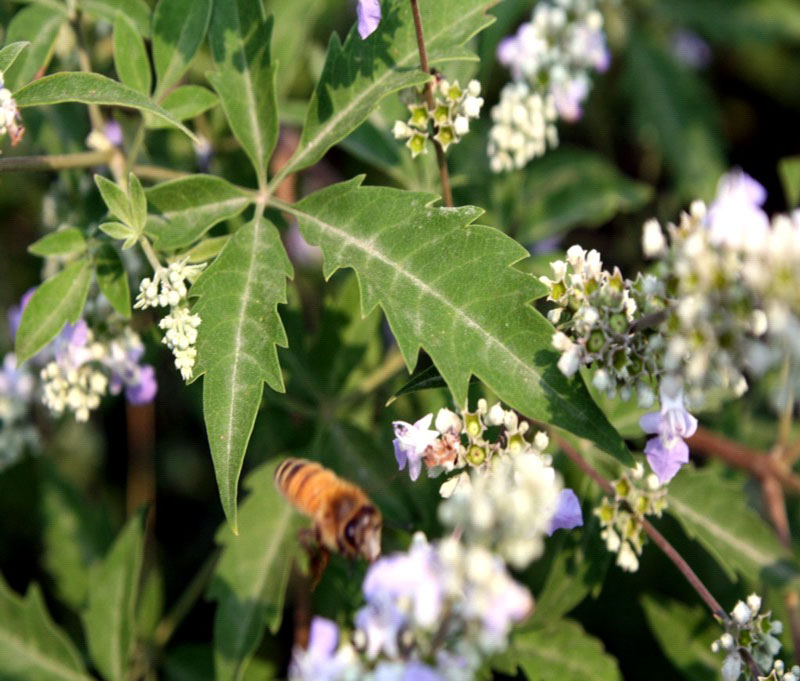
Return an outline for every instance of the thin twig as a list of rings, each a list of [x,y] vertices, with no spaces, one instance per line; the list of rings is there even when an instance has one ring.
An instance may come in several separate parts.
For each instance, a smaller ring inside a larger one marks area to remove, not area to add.
[[[454,206],[446,157],[444,150],[435,138],[433,142],[436,150],[437,160],[442,186],[443,199],[445,206],[450,207]],[[422,23],[417,0],[410,0],[415,27],[419,53],[421,69],[427,74],[431,74],[429,66],[426,49]],[[433,112],[435,108],[432,83],[430,79],[426,83],[424,91],[429,111]]]
[[[0,158],[0,172],[58,171],[68,169],[83,168],[95,166],[106,165],[114,154],[114,149],[105,151],[95,151],[56,155],[37,155]]]
[[[752,449],[746,447],[721,436],[702,427],[698,427],[697,432],[687,441],[693,452],[707,456],[719,458],[736,468],[746,470],[762,481],[767,475],[777,478],[786,489],[796,493],[800,493],[800,477],[790,471],[784,462]]]
[[[723,622],[728,622],[728,616],[724,610],[686,561],[679,553],[647,519],[641,518],[642,527],[650,538],[676,566],[715,616]],[[613,494],[613,488],[610,482],[606,479],[573,448],[566,440],[556,433],[552,433],[554,440],[566,455],[588,475],[608,494]]]
[[[139,242],[142,249],[150,264],[153,269],[154,273],[159,271],[163,267],[149,240],[146,236],[143,235],[139,237]]]

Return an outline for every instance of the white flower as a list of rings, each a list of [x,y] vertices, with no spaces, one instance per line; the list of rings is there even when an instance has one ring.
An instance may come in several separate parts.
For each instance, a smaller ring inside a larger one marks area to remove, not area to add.
[[[660,256],[666,252],[667,242],[660,225],[656,219],[651,219],[646,221],[643,227],[642,242],[642,247],[645,257],[652,258]]]
[[[462,422],[458,415],[454,412],[446,408],[441,408],[437,413],[435,423],[435,427],[438,432],[442,434],[450,432],[456,434],[460,433],[462,428]]]
[[[201,323],[201,319],[199,315],[191,313],[187,305],[182,305],[172,308],[169,314],[160,320],[159,325],[166,333],[162,340],[173,352],[175,359],[175,366],[179,369],[184,380],[190,380],[193,375],[193,368],[196,356],[196,349],[194,345],[197,339],[197,329]]]
[[[761,597],[755,593],[751,593],[747,598],[747,604],[748,608],[753,612],[751,613],[757,614],[761,607],[762,601]]]
[[[741,672],[742,662],[741,657],[738,652],[731,652],[726,657],[722,664],[721,673],[723,681],[738,681]]]
[[[616,564],[622,569],[628,572],[634,572],[638,570],[639,562],[636,553],[630,544],[626,541],[621,544],[617,557]]]
[[[422,461],[426,448],[433,443],[439,436],[438,430],[430,430],[430,426],[433,419],[433,414],[428,414],[414,423],[413,425],[402,421],[397,421],[393,423],[395,438],[393,442],[397,463],[401,471],[408,465],[410,478],[416,480],[421,469]]]
[[[461,136],[466,135],[469,131],[469,119],[465,116],[457,116],[454,121],[453,128],[457,136]]]
[[[562,354],[557,363],[558,368],[565,376],[570,377],[576,373],[581,363],[581,354],[580,349],[576,346],[574,346]]]
[[[740,625],[745,625],[750,621],[752,614],[751,609],[742,601],[738,601],[731,613],[733,620]]]
[[[719,641],[720,647],[724,650],[729,650],[733,648],[735,644],[734,638],[730,633],[726,632],[721,635]]]
[[[505,411],[499,402],[493,405],[488,411],[486,418],[486,424],[493,426],[498,426],[503,424],[505,420]]]

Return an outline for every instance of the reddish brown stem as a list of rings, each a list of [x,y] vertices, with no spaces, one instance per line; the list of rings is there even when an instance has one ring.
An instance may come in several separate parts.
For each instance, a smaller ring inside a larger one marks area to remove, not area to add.
[[[454,206],[445,152],[437,140],[433,140],[436,152],[438,165],[441,179],[444,204],[448,207]],[[427,74],[431,73],[427,56],[423,28],[417,0],[410,0],[415,27],[419,53],[421,70]],[[432,83],[430,79],[425,86],[425,97],[429,111],[434,111],[435,106]]]
[[[698,427],[697,432],[688,441],[691,450],[698,454],[719,458],[734,467],[748,471],[760,480],[768,476],[776,478],[786,489],[800,494],[800,476],[795,475],[782,461],[729,440],[702,427]]]
[[[724,610],[686,561],[678,552],[648,520],[641,518],[642,527],[650,538],[676,566],[715,616],[719,618],[724,622],[728,622],[728,616]],[[558,435],[554,433],[554,440],[566,455],[599,485],[606,494],[613,494],[613,488],[610,482],[606,479],[573,448],[568,442]]]

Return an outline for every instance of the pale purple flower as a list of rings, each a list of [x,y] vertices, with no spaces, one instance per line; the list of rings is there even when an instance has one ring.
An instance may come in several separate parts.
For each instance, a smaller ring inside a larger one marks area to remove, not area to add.
[[[342,676],[350,664],[337,650],[339,634],[337,625],[333,621],[320,617],[314,617],[311,624],[308,648],[305,650],[295,649],[289,671],[289,680],[294,681],[334,681]]]
[[[439,432],[430,429],[434,414],[428,414],[413,424],[400,421],[393,422],[395,437],[393,442],[396,459],[400,470],[404,469],[408,463],[409,473],[411,480],[416,480],[420,472],[423,458],[426,448],[438,438]]]
[[[553,102],[560,117],[569,122],[574,122],[580,119],[582,115],[582,103],[586,98],[589,92],[590,83],[585,76],[580,75],[573,78],[552,84],[551,92],[553,97]]]
[[[371,678],[375,681],[444,681],[444,677],[442,676],[429,666],[417,661],[403,662],[382,662],[378,664]]]
[[[21,298],[19,305],[13,306],[8,310],[8,320],[12,338],[15,337],[25,308],[36,290],[36,287],[29,288]]]
[[[706,222],[709,232],[709,239],[713,245],[722,245],[734,249],[757,250],[762,247],[770,228],[769,218],[761,207],[766,199],[766,191],[763,186],[740,169],[736,169],[722,176],[718,184],[716,197],[709,207]]]
[[[663,485],[670,481],[679,470],[681,466],[689,462],[689,449],[684,439],[692,436],[697,428],[697,419],[686,410],[682,389],[673,390],[670,379],[664,379],[660,392],[661,410],[643,415],[640,420],[640,425],[645,432],[658,435],[648,440],[644,450],[651,468]]]
[[[381,9],[380,0],[358,0],[357,10],[358,24],[358,32],[362,39],[366,39],[377,29],[381,19]]]
[[[116,147],[121,147],[123,140],[123,132],[119,123],[115,120],[110,120],[105,123],[104,130],[105,136],[112,145]]]
[[[34,388],[34,382],[33,378],[27,370],[18,366],[16,356],[12,353],[7,353],[3,359],[2,368],[0,368],[0,398],[4,398],[24,403],[28,402],[32,395]]]
[[[671,35],[671,45],[672,51],[676,58],[687,65],[693,68],[700,69],[708,65],[712,56],[712,52],[709,44],[697,34],[692,31],[685,29],[678,29]]]
[[[605,32],[601,29],[584,24],[573,26],[570,38],[569,51],[585,63],[591,65],[598,73],[604,73],[610,66],[611,57],[606,43]]]
[[[111,394],[119,394],[124,388],[127,401],[136,405],[146,404],[153,400],[157,391],[157,384],[154,367],[147,365],[140,365],[139,363],[144,353],[144,347],[137,334],[130,332],[124,336],[109,343],[107,356],[102,360],[111,372],[109,387]]]
[[[551,521],[550,528],[548,534],[552,536],[555,531],[559,529],[571,529],[583,526],[583,521],[582,512],[579,499],[572,489],[566,488],[561,491],[559,496],[555,513]]]

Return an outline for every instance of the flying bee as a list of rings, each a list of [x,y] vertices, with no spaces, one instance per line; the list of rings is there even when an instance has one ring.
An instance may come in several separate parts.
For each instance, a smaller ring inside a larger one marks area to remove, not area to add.
[[[331,471],[317,463],[303,459],[288,458],[276,468],[274,479],[278,489],[291,504],[314,520],[313,534],[322,554],[314,571],[316,584],[327,563],[328,552],[337,552],[348,558],[354,559],[360,556],[372,562],[380,555],[381,545],[382,515],[360,487],[340,478]]]

